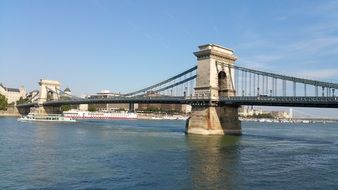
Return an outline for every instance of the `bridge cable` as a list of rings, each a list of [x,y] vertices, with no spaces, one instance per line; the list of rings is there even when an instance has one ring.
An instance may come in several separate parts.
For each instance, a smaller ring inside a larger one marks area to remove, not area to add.
[[[156,84],[150,86],[136,91],[129,93],[123,95],[126,96],[130,96],[138,94],[142,92],[145,92],[155,88],[163,85],[164,84],[169,83],[178,78],[182,76],[192,72],[196,70],[197,68],[197,66],[195,66],[183,72],[168,79]]]

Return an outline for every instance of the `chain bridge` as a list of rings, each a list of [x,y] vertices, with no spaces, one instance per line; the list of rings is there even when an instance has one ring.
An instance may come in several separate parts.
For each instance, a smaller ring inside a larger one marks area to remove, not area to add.
[[[193,53],[197,58],[197,65],[185,71],[170,78],[153,85],[119,96],[111,98],[81,98],[67,94],[61,90],[59,82],[44,80],[40,81],[40,91],[25,103],[17,106],[19,110],[33,107],[39,108],[41,112],[55,112],[63,105],[95,104],[118,103],[129,103],[132,110],[133,104],[142,103],[157,104],[187,104],[192,105],[192,110],[190,118],[187,122],[186,132],[194,134],[241,134],[241,129],[240,122],[238,118],[238,107],[244,105],[271,106],[338,108],[338,99],[335,94],[338,84],[269,72],[252,69],[235,65],[237,58],[233,50],[213,44],[200,45],[198,51]]]

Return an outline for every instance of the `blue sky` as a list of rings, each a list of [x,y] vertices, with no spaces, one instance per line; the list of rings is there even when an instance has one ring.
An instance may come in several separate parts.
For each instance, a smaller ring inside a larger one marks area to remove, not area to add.
[[[53,79],[61,81],[63,87],[70,87],[75,94],[95,93],[103,89],[119,92],[128,92],[160,81],[195,65],[196,60],[192,52],[197,50],[198,45],[209,43],[216,43],[233,49],[239,58],[237,64],[248,67],[269,71],[334,82],[338,82],[338,1],[292,0],[225,1],[221,0],[210,1],[182,0],[159,1],[155,0],[52,0],[48,1],[40,0],[0,0],[0,81],[7,86],[16,87],[23,85],[29,90],[37,89],[39,78]]]

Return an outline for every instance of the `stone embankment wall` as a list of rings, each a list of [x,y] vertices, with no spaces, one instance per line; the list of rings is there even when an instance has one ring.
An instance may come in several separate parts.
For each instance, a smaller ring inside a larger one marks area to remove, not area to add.
[[[7,110],[5,111],[0,110],[0,116],[11,116],[15,117],[20,116],[20,115],[17,108],[14,106],[8,106]]]

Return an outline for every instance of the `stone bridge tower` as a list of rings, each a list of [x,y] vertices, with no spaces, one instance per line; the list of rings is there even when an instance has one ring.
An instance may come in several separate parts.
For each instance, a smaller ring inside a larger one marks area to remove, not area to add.
[[[51,80],[47,80],[41,79],[39,83],[40,87],[40,91],[39,104],[42,103],[46,102],[48,100],[55,100],[59,99],[59,95],[56,93],[54,92],[58,92],[60,89],[60,82]]]
[[[38,103],[40,105],[37,107],[31,107],[30,109],[30,113],[39,114],[37,115],[51,114],[60,113],[60,111],[59,107],[46,107],[42,105],[45,102],[51,100],[57,100],[59,99],[59,95],[55,92],[58,92],[60,89],[60,82],[52,80],[49,80],[41,79],[39,83],[40,87]]]
[[[231,49],[226,48],[213,44],[207,44],[205,45],[199,46],[199,51],[193,53],[197,58],[197,75],[195,91],[195,96],[202,98],[210,98],[210,102],[209,105],[192,105],[192,111],[190,119],[187,122],[186,133],[191,134],[219,135],[230,134],[241,135],[241,125],[238,116],[238,106],[219,106],[218,103],[220,97],[229,96],[235,96],[234,79],[234,71],[229,68],[226,64],[234,64],[237,58]]]

